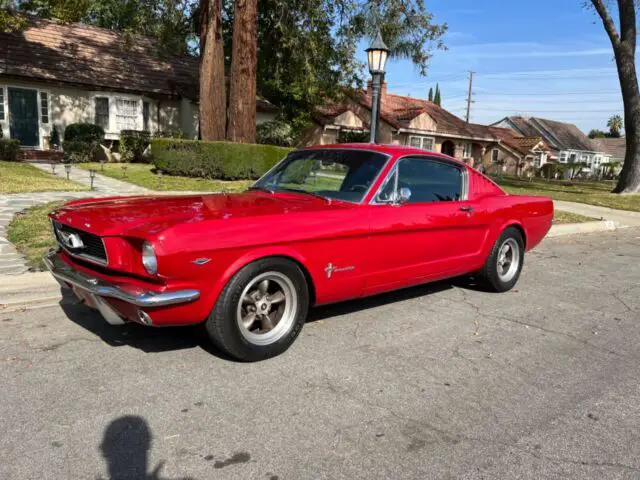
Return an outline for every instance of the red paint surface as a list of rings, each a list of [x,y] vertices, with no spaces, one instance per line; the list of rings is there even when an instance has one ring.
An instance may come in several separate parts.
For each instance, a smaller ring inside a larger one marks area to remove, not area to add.
[[[490,180],[466,165],[469,177],[469,197],[466,201],[399,205],[369,205],[384,176],[401,156],[418,154],[453,160],[446,156],[403,146],[342,145],[312,148],[363,148],[391,155],[380,176],[361,204],[325,200],[301,194],[250,192],[238,194],[220,194],[116,198],[73,201],[51,214],[57,221],[102,236],[109,255],[108,269],[99,269],[64,254],[64,259],[71,265],[96,277],[133,287],[156,291],[195,288],[201,292],[200,299],[192,303],[148,310],[155,325],[176,325],[196,323],[206,319],[223,287],[238,270],[252,261],[267,256],[285,256],[297,261],[306,271],[312,283],[316,304],[335,302],[471,272],[482,266],[494,242],[507,226],[516,225],[524,231],[527,251],[537,245],[549,230],[553,215],[553,202],[547,197],[507,195]],[[159,273],[155,278],[146,274],[140,262],[140,247],[145,240],[153,244],[158,255]],[[120,303],[111,303],[131,319],[134,311]],[[350,267],[326,277],[325,269],[329,263],[338,268]],[[203,257],[211,260],[199,267],[192,262]],[[473,207],[473,214],[462,211],[459,207]]]

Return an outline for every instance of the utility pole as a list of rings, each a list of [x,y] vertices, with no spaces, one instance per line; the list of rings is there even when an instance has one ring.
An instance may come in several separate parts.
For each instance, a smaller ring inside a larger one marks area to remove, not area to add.
[[[473,103],[472,99],[473,91],[472,93],[473,77],[475,72],[471,71],[469,73],[469,81],[468,96],[467,100],[466,119],[466,123],[469,123],[470,119],[471,104]]]

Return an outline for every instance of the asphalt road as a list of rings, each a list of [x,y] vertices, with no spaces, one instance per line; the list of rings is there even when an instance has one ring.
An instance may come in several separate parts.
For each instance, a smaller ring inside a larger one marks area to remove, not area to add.
[[[198,328],[157,330],[136,326],[110,327],[88,308],[71,304],[0,315],[0,479],[145,478],[250,479],[317,479],[576,478],[639,479],[640,467],[640,229],[548,240],[528,256],[522,278],[515,291],[504,294],[481,293],[467,280],[432,285],[316,310],[294,346],[284,355],[263,363],[243,364],[219,357]]]

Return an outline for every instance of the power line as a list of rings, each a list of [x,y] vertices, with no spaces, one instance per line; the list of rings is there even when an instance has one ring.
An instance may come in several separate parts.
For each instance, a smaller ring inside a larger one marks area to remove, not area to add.
[[[621,94],[620,90],[601,90],[596,92],[594,91],[555,92],[521,92],[517,93],[513,92],[505,92],[493,93],[489,91],[480,92],[480,93],[493,96],[547,96],[570,95],[596,95],[612,93],[616,93]]]

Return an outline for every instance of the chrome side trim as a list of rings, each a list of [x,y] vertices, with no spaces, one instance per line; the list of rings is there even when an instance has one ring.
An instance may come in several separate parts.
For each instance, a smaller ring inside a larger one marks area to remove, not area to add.
[[[201,293],[197,290],[189,289],[158,293],[147,291],[141,291],[132,287],[130,290],[123,286],[118,285],[91,277],[74,269],[61,259],[59,252],[55,251],[46,255],[43,260],[47,268],[58,281],[76,286],[88,291],[98,297],[108,297],[118,299],[137,306],[150,308],[183,303],[190,302],[198,299]]]

